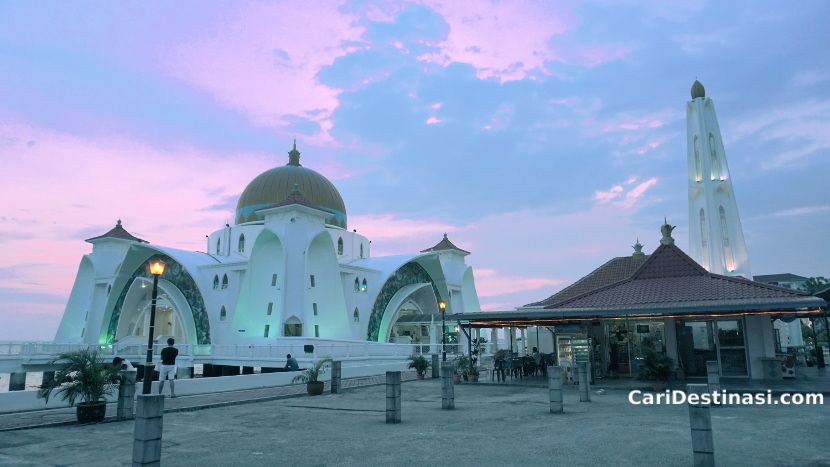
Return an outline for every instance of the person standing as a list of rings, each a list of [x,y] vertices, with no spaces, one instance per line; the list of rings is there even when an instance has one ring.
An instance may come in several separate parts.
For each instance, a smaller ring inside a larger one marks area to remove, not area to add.
[[[161,357],[159,394],[162,394],[165,382],[165,380],[170,380],[171,398],[175,398],[175,386],[174,384],[177,371],[176,360],[178,353],[178,349],[173,346],[175,342],[173,338],[168,338],[167,341],[168,346],[161,350]]]

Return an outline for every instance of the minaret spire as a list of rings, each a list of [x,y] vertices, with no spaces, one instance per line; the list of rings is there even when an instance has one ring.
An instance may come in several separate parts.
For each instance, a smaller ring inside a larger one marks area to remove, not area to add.
[[[292,150],[288,152],[289,157],[289,161],[287,165],[297,166],[301,165],[299,161],[301,153],[297,150],[296,143],[296,139],[294,139]]]
[[[712,273],[752,278],[749,260],[722,139],[712,99],[706,96],[702,84],[696,80],[692,87],[692,100],[687,103],[687,153],[689,196],[689,252],[691,257]]]

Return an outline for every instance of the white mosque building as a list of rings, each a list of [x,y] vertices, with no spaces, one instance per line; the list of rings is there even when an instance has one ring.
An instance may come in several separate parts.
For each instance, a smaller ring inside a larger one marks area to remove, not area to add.
[[[145,344],[148,336],[152,281],[147,265],[158,258],[167,265],[160,280],[155,335],[160,343],[171,335],[180,344],[269,344],[290,337],[389,342],[434,343],[440,340],[438,301],[445,301],[448,313],[480,310],[472,268],[464,262],[468,252],[456,247],[445,235],[439,243],[414,255],[371,257],[371,240],[347,228],[347,213],[342,197],[333,184],[321,174],[300,164],[300,153],[294,144],[287,164],[261,173],[247,186],[238,200],[234,225],[227,225],[208,236],[205,252],[184,251],[151,243],[129,234],[120,222],[105,234],[86,240],[92,244],[92,252],[83,256],[55,341],[97,344]]]

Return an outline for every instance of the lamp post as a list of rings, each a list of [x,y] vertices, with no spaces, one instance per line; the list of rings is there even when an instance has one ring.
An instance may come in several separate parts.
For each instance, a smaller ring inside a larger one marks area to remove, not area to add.
[[[144,368],[143,387],[142,394],[151,394],[151,388],[153,377],[153,365],[152,361],[153,357],[154,326],[158,288],[158,277],[163,274],[165,269],[165,263],[159,260],[153,260],[149,266],[149,271],[153,277],[153,284],[149,328],[148,344],[146,360]]]
[[[442,321],[442,361],[446,363],[446,329],[445,318],[446,302],[442,300],[438,300],[438,306],[441,313]]]

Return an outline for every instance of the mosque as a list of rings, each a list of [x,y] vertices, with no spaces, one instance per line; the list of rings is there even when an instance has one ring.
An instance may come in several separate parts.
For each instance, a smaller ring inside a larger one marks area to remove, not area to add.
[[[440,321],[439,302],[445,303],[447,312],[480,311],[472,268],[464,262],[469,253],[454,245],[445,235],[437,244],[414,255],[371,257],[371,240],[348,228],[346,206],[336,187],[320,173],[301,165],[295,141],[286,164],[264,172],[251,181],[239,197],[233,226],[228,224],[206,237],[206,251],[194,252],[157,245],[131,235],[119,220],[112,230],[87,240],[93,251],[83,256],[55,341],[67,343],[138,345],[147,343],[153,278],[148,271],[149,262],[160,260],[167,266],[159,281],[155,334],[158,343],[174,336],[178,344],[212,345],[221,344],[266,345],[290,337],[386,342],[434,344],[441,339],[435,317]]]

